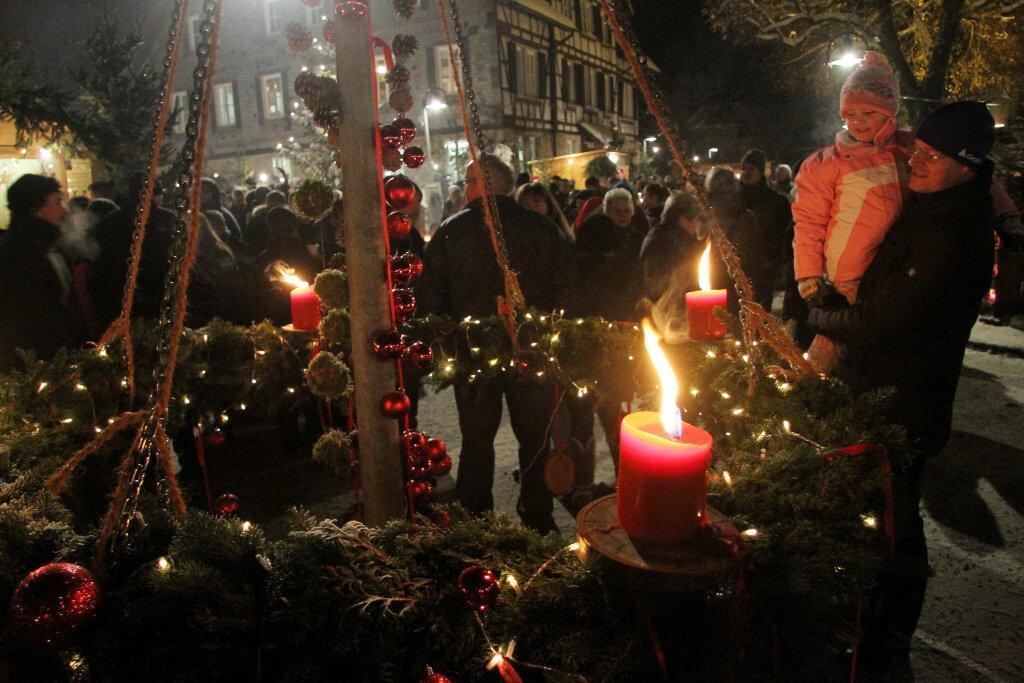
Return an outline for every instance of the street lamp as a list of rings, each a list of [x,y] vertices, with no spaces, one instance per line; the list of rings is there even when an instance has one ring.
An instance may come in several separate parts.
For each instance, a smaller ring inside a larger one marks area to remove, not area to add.
[[[716,153],[720,150],[716,147],[711,147],[708,151],[708,159],[710,163],[711,161],[714,153]]]
[[[649,136],[643,139],[643,149],[644,157],[646,158],[649,156],[648,151],[648,144],[657,140],[657,136]],[[655,153],[657,153],[657,149],[655,149]]]
[[[437,88],[431,88],[426,92],[423,109],[424,129],[426,148],[426,158],[433,168],[437,168],[433,161],[430,135],[429,118],[430,111],[446,109],[448,106],[444,92]]]
[[[831,67],[850,68],[858,66],[863,59],[851,50],[834,59],[827,64]]]

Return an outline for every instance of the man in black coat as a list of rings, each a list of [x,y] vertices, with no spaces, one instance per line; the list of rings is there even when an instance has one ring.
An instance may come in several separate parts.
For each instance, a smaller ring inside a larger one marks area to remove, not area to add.
[[[120,315],[126,283],[139,197],[147,179],[145,173],[135,172],[128,178],[128,200],[124,206],[104,217],[95,227],[95,236],[101,250],[90,275],[89,284],[90,297],[100,326],[104,329]],[[164,280],[169,267],[169,253],[176,217],[174,213],[157,206],[163,188],[157,182],[148,220],[139,270],[139,276],[133,301],[133,317],[156,318],[160,312],[164,288]]]
[[[457,319],[490,317],[497,313],[496,297],[504,294],[503,280],[483,215],[484,189],[480,181],[482,165],[495,200],[511,268],[517,271],[522,291],[529,306],[548,311],[564,307],[567,287],[572,277],[571,248],[565,235],[547,218],[518,206],[509,195],[514,188],[513,171],[496,157],[483,154],[479,164],[471,164],[467,170],[466,208],[443,222],[427,246],[424,257],[425,269],[416,289],[421,310]],[[454,386],[462,440],[456,489],[459,502],[473,513],[493,509],[494,441],[501,419],[503,396],[507,403],[512,427],[519,444],[519,458],[522,489],[517,508],[524,524],[544,532],[555,529],[552,497],[544,483],[544,470],[549,450],[548,426],[553,413],[554,387],[530,374],[521,376],[510,368],[498,379],[462,380]]]
[[[994,249],[991,191],[993,165],[986,157],[994,141],[994,123],[984,103],[960,102],[942,106],[921,123],[911,164],[910,196],[863,278],[856,305],[835,310],[812,309],[808,322],[843,345],[843,368],[856,392],[892,385],[896,390],[893,415],[920,447],[920,456],[907,470],[895,472],[896,556],[903,566],[881,580],[878,599],[864,626],[866,662],[890,668],[908,665],[909,645],[922,607],[926,584],[927,550],[919,506],[923,460],[942,450],[950,435],[953,403],[968,339],[991,279]]]
[[[771,313],[774,290],[783,262],[787,235],[792,219],[789,201],[769,186],[765,174],[767,156],[762,150],[748,150],[742,161],[740,197],[745,208],[753,212],[757,219],[757,230],[743,264],[745,270],[755,290],[755,300]]]
[[[18,366],[15,348],[34,352],[42,359],[49,359],[60,348],[80,343],[82,332],[75,309],[70,272],[65,262],[55,248],[66,212],[61,185],[51,177],[25,173],[8,188],[7,196],[11,219],[10,227],[0,240],[0,370]]]

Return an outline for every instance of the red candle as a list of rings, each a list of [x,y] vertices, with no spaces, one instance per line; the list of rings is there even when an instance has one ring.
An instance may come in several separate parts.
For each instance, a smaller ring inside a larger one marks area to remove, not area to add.
[[[643,542],[668,545],[676,544],[692,536],[701,526],[705,517],[706,489],[705,471],[711,460],[712,438],[707,432],[682,422],[678,406],[679,386],[667,358],[659,345],[660,338],[646,319],[642,323],[647,351],[658,372],[661,384],[661,412],[638,412],[627,415],[621,423],[617,499],[618,521],[631,537]]]
[[[700,260],[699,275],[700,291],[689,292],[685,294],[689,332],[691,339],[700,340],[709,340],[722,339],[728,330],[725,325],[714,313],[714,309],[720,307],[725,308],[727,304],[727,289],[711,289],[710,278],[710,252],[711,244],[710,239]]]
[[[290,295],[291,301],[292,324],[295,330],[317,330],[320,319],[320,300],[312,289],[305,282],[292,290]]]
[[[634,539],[655,544],[676,544],[692,536],[702,524],[706,501],[706,470],[711,461],[712,437],[708,432],[688,424],[682,424],[682,438],[672,438],[664,430],[659,413],[647,411],[628,414],[621,423],[617,502],[619,523]]]

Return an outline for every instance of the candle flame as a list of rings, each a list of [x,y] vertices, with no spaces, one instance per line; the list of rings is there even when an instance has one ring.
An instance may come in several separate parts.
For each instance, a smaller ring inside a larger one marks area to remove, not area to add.
[[[700,259],[698,277],[699,285],[701,290],[707,291],[712,289],[710,274],[710,262],[711,242],[710,237],[707,241],[706,247]]]
[[[271,281],[283,282],[295,288],[306,288],[310,285],[307,281],[303,280],[296,275],[293,268],[282,262],[278,262],[273,266],[270,276]]]
[[[659,344],[661,337],[654,329],[649,320],[645,318],[642,323],[645,347],[651,360],[657,371],[662,390],[661,399],[661,416],[664,429],[670,437],[678,439],[682,434],[682,420],[677,404],[679,393],[679,384],[674,374],[667,358]]]

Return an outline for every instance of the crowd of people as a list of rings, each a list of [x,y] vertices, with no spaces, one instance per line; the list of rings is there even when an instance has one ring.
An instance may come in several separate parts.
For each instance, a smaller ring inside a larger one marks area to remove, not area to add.
[[[950,433],[952,406],[967,339],[991,280],[994,221],[1016,211],[992,176],[993,121],[983,103],[961,102],[940,107],[913,132],[896,130],[899,86],[888,66],[869,55],[843,86],[839,111],[846,124],[833,143],[810,155],[795,172],[787,165],[770,166],[766,153],[751,149],[736,168],[711,168],[703,183],[714,217],[702,215],[696,189],[675,178],[588,178],[583,189],[558,176],[546,182],[520,177],[496,156],[483,154],[439,209],[443,220],[427,243],[418,227],[392,251],[413,251],[424,257],[424,275],[414,284],[420,311],[458,318],[492,316],[504,285],[485,220],[486,193],[493,195],[509,259],[529,307],[632,324],[650,314],[672,342],[686,292],[698,288],[696,263],[708,240],[708,221],[713,218],[738,250],[758,304],[794,322],[796,339],[819,371],[839,373],[858,392],[894,385],[893,417],[920,446],[920,457],[895,475],[896,554],[924,568],[927,558],[919,506],[923,462],[943,448]],[[121,310],[137,206],[145,178],[136,173],[118,198],[109,184],[94,183],[89,200],[77,198],[65,209],[61,186],[49,176],[24,175],[7,190],[12,225],[0,241],[0,368],[17,366],[16,348],[47,358],[59,349],[96,341]],[[629,387],[604,387],[602,392],[572,392],[514,372],[499,378],[456,383],[455,396],[462,441],[455,493],[463,506],[476,513],[493,508],[494,441],[505,404],[519,445],[520,515],[526,525],[544,532],[556,529],[545,470],[554,437],[566,448],[575,466],[575,484],[561,499],[572,512],[610,487],[595,481],[595,414],[617,465],[619,423],[632,398]],[[190,287],[189,323],[197,327],[216,317],[245,324],[266,318],[280,325],[289,321],[288,293],[268,275],[283,262],[308,281],[344,246],[343,201],[339,195],[327,217],[315,222],[303,220],[288,207],[288,185],[222,192],[213,179],[201,180],[201,241]],[[887,576],[869,614],[864,660],[887,667],[905,661],[924,596],[924,570]],[[144,240],[133,315],[154,318],[160,311],[176,215],[162,206],[162,190],[156,185]],[[729,289],[731,310],[738,304],[726,270],[717,256],[711,273],[715,288]],[[422,193],[409,211],[419,224]]]

